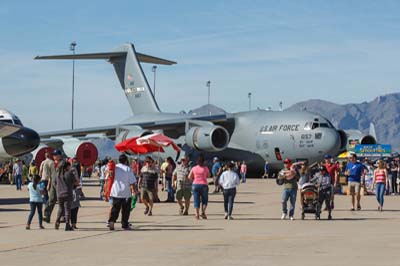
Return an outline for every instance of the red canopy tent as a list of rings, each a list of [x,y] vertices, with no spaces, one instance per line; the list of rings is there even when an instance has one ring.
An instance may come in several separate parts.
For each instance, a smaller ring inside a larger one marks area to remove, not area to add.
[[[134,137],[126,140],[115,145],[116,149],[121,152],[129,152],[137,154],[144,154],[154,152],[165,152],[163,147],[171,146],[175,151],[179,152],[180,148],[168,137],[160,133],[156,133],[148,135],[141,137]]]
[[[128,139],[115,145],[115,148],[120,152],[130,152],[136,154],[144,154],[154,152],[164,152],[163,146],[152,143],[144,143],[140,144],[136,141],[140,138],[138,137],[134,137],[129,139]]]

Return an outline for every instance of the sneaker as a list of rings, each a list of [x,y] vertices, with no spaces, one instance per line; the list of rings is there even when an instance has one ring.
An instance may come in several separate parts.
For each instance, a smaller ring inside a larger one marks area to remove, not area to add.
[[[228,216],[228,220],[233,220],[235,219],[231,216]]]
[[[357,206],[357,211],[361,210],[361,206],[359,206],[361,205]]]
[[[148,213],[148,216],[152,216],[152,211],[151,209]]]
[[[205,213],[202,213],[201,215],[202,219],[207,219],[207,217]]]
[[[289,216],[291,217],[289,218],[291,221],[295,220],[293,216]]]
[[[188,216],[188,211],[186,211],[188,210],[184,211],[183,216]]]
[[[26,230],[30,230],[30,225],[27,224],[25,228]]]
[[[225,212],[224,219],[228,219],[228,214],[226,213]]]
[[[179,215],[183,215],[184,211],[184,207],[182,206],[181,208],[180,206]]]
[[[287,214],[283,213],[281,217],[281,220],[285,220],[287,216]]]
[[[145,211],[144,212],[144,213],[146,216],[149,212],[149,207],[146,207]]]
[[[39,227],[40,229],[44,229],[46,228],[42,225],[40,225]]]

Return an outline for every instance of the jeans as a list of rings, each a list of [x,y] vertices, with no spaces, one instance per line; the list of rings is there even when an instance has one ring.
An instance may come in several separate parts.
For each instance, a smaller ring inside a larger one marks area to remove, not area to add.
[[[60,220],[63,215],[65,216],[65,222],[66,224],[70,224],[70,217],[71,211],[72,197],[59,197],[58,200],[59,207],[56,222],[60,224]]]
[[[34,216],[36,210],[36,208],[38,212],[39,224],[40,225],[42,225],[43,216],[42,211],[43,203],[41,202],[30,202],[30,215],[29,213],[27,224],[30,225]]]
[[[328,188],[322,189],[319,193],[319,200],[321,210],[322,208],[322,204],[325,202],[326,207],[330,216],[331,212],[331,204],[332,188],[330,187]]]
[[[22,184],[22,176],[20,175],[15,175],[14,179],[15,179],[16,188],[17,190],[21,190]]]
[[[120,210],[122,215],[121,221],[122,227],[123,228],[129,228],[129,218],[130,214],[131,202],[132,198],[131,197],[127,198],[117,198],[113,197],[112,200],[112,205],[111,216],[109,222],[113,222],[115,223],[118,218]]]
[[[71,209],[71,224],[75,225],[77,222],[77,214],[78,216],[79,207],[78,207]]]
[[[243,173],[239,173],[241,174],[242,182],[243,183],[247,182],[246,181],[246,173],[245,172],[241,172]]]
[[[199,209],[200,207],[200,201],[201,203],[201,204],[207,206],[208,202],[208,185],[198,184],[193,184],[192,187],[192,191],[194,202],[194,207],[195,209]]]
[[[103,179],[101,179],[100,182],[100,199],[103,199],[103,195],[104,191],[105,180]]]
[[[383,206],[384,202],[385,187],[385,183],[376,183],[376,197],[378,202],[380,206]]]
[[[168,195],[167,197],[167,201],[172,202],[174,202],[174,191],[172,187],[172,179],[170,178],[166,178],[167,188]]]
[[[294,215],[295,205],[297,194],[297,189],[289,189],[285,188],[283,191],[282,196],[282,212],[285,214],[287,214],[287,202],[290,198],[290,205],[289,216],[293,216]]]
[[[224,201],[224,208],[226,214],[227,212],[228,216],[231,216],[232,214],[233,206],[236,193],[236,188],[232,188],[228,189],[224,189],[223,191]]]

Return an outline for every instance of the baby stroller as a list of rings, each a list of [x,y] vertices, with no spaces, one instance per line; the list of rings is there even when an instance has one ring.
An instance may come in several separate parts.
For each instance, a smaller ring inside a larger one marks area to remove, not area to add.
[[[302,210],[301,219],[303,220],[305,219],[305,215],[306,213],[310,213],[315,214],[315,220],[320,219],[321,207],[321,205],[319,197],[319,190],[316,184],[314,183],[306,183],[301,186],[301,192],[300,190],[302,200],[301,205],[302,203]]]

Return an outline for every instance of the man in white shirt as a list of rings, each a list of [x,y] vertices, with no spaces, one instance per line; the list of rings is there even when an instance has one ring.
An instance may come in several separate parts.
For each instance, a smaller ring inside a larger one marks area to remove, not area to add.
[[[114,231],[114,224],[118,217],[120,210],[121,210],[122,219],[121,220],[122,228],[126,230],[130,230],[129,224],[129,220],[131,204],[132,196],[134,194],[138,195],[137,185],[137,181],[134,175],[132,169],[128,165],[128,159],[126,155],[122,154],[119,158],[119,162],[115,168],[115,176],[110,195],[113,203],[111,212],[111,216],[109,222],[109,229]]]
[[[232,214],[233,207],[235,195],[236,195],[236,187],[240,184],[240,180],[238,175],[233,169],[235,165],[233,161],[227,164],[228,169],[227,170],[223,172],[219,178],[219,184],[223,189],[224,201],[225,219],[231,220],[233,219]]]

